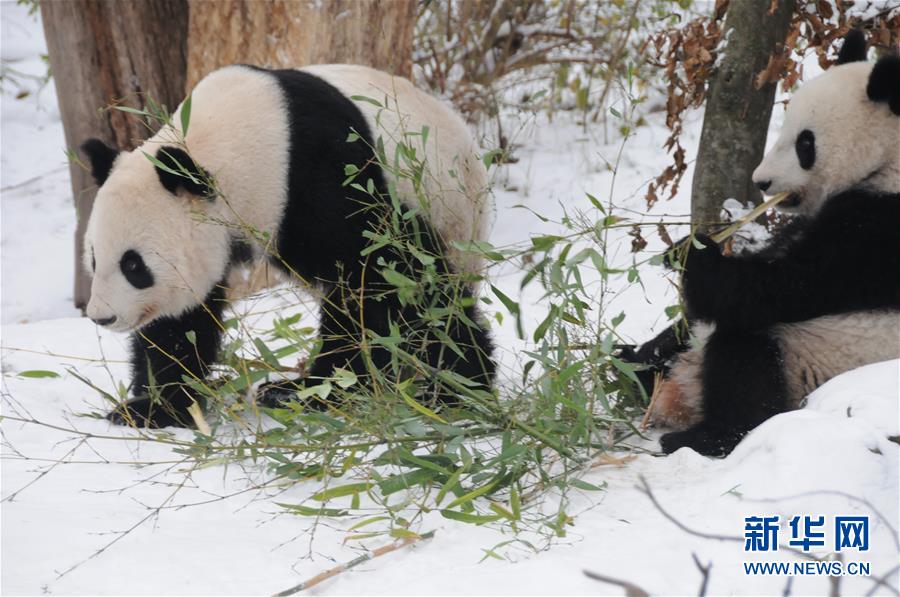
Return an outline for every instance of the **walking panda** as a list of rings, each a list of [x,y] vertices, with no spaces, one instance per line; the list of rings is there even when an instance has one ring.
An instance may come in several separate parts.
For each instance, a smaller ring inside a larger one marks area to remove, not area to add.
[[[84,238],[84,259],[93,277],[87,316],[113,330],[132,331],[133,399],[113,410],[109,420],[156,427],[191,425],[188,406],[202,399],[181,383],[184,377],[206,378],[219,350],[226,279],[233,268],[248,260],[265,259],[292,278],[321,289],[319,333],[322,347],[307,375],[315,383],[332,375],[336,367],[349,369],[365,380],[368,369],[360,344],[399,328],[405,351],[419,346],[420,378],[435,379],[434,371],[449,370],[488,389],[493,379],[492,343],[475,307],[474,294],[480,259],[449,244],[485,238],[488,207],[486,173],[464,122],[443,103],[416,89],[408,80],[358,65],[318,65],[296,70],[270,70],[236,64],[210,73],[192,91],[187,131],[181,131],[182,103],[168,124],[132,152],[120,152],[93,138],[82,145],[99,188]],[[388,269],[413,282],[433,312],[449,313],[427,322],[384,276]],[[292,398],[304,379],[264,386],[261,403],[274,406]],[[453,296],[427,273],[458,274],[467,281]],[[376,151],[385,163],[414,169],[424,157],[426,168],[412,180],[378,164]],[[372,242],[392,218],[401,231],[398,242]],[[384,370],[392,360],[386,347],[371,348],[372,365]],[[431,398],[453,400],[452,391],[432,381]],[[458,351],[448,349],[439,339],[451,339]],[[399,218],[392,196],[403,204]],[[459,317],[448,314],[458,305]]]
[[[668,371],[651,409],[651,421],[677,429],[661,437],[661,447],[667,454],[685,446],[707,455],[727,455],[747,432],[778,412],[799,408],[808,394],[835,375],[869,363],[900,358],[900,66],[900,57],[890,56],[868,64],[863,34],[855,31],[846,38],[836,66],[801,87],[791,99],[780,136],[752,176],[762,191],[791,193],[779,208],[796,216],[766,249],[758,253],[726,257],[709,237],[696,236],[702,248],[689,246],[682,282],[686,311],[693,322],[690,346],[685,346],[670,328],[639,349],[633,359]]]

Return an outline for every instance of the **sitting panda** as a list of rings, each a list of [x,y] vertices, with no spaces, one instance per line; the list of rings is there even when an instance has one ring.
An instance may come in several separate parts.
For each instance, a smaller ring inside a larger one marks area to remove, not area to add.
[[[661,437],[661,447],[666,454],[686,446],[706,455],[727,455],[747,432],[777,413],[801,407],[806,395],[834,376],[869,363],[900,358],[900,63],[900,56],[885,57],[874,64],[866,62],[865,40],[858,31],[846,38],[836,66],[801,87],[790,100],[781,134],[752,176],[759,189],[771,193],[790,193],[779,209],[796,215],[762,252],[725,257],[712,239],[697,234],[698,247],[689,243],[682,281],[685,309],[692,322],[690,343],[686,345],[672,327],[639,349],[632,360],[667,371],[651,406],[650,421],[678,429]]]
[[[99,188],[84,238],[85,263],[93,278],[86,314],[99,325],[132,333],[133,398],[108,415],[110,421],[156,427],[192,425],[187,407],[202,398],[181,383],[184,378],[204,379],[215,362],[221,339],[226,280],[234,267],[264,258],[291,278],[321,289],[320,351],[308,372],[308,379],[328,378],[337,367],[349,369],[365,380],[370,364],[382,370],[391,363],[391,352],[377,345],[365,356],[360,345],[399,329],[403,350],[416,353],[423,378],[433,380],[435,371],[449,370],[488,389],[493,379],[492,343],[473,303],[481,260],[449,244],[484,238],[488,208],[486,173],[465,123],[443,103],[416,89],[409,81],[364,66],[318,65],[296,70],[269,70],[236,64],[210,73],[193,89],[187,131],[181,131],[181,105],[168,124],[132,152],[120,152],[93,138],[82,145]],[[428,322],[383,276],[391,268],[424,292],[431,313],[448,313]],[[416,149],[428,167],[421,175],[421,195],[408,178],[378,164],[376,150],[390,163],[408,164],[409,152],[400,142]],[[304,379],[265,385],[259,400],[274,407],[295,396]],[[398,242],[372,243],[365,235],[378,235],[393,216],[402,235]],[[438,273],[466,280],[453,294],[426,275],[426,262]],[[441,386],[430,394],[434,400],[453,400],[453,392]],[[391,201],[392,194],[402,202],[402,218]],[[449,337],[459,351],[443,348]],[[350,185],[347,172],[357,173]],[[416,244],[416,255],[405,248]]]

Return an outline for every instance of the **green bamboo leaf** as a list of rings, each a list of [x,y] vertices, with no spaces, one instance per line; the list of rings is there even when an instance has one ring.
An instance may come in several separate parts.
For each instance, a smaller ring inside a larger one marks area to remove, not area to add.
[[[489,492],[497,485],[497,481],[493,481],[481,487],[467,493],[448,504],[447,508],[450,509],[470,501]]]
[[[27,378],[33,378],[37,379],[44,378],[58,378],[61,376],[59,374],[53,371],[45,370],[27,370],[17,374],[18,377]]]
[[[479,525],[494,522],[501,519],[502,517],[498,515],[489,516],[485,515],[469,514],[451,510],[445,509],[440,512],[447,519]]]
[[[606,483],[601,484],[600,486],[592,484],[580,479],[569,479],[569,485],[578,489],[589,491],[603,491],[606,487]]]
[[[451,491],[459,482],[461,476],[466,469],[462,467],[455,471],[441,488],[435,498],[435,505],[439,506],[449,491]]]
[[[315,508],[296,504],[276,503],[277,505],[289,510],[292,513],[304,516],[327,517],[340,517],[345,516],[348,514],[347,510],[324,508],[323,507]]]
[[[360,101],[368,103],[380,108],[384,107],[380,102],[372,98],[366,96],[360,95],[354,95],[349,98],[355,101]]]
[[[192,94],[189,94],[182,104],[180,116],[182,131],[182,138],[187,136],[191,112]]]
[[[324,490],[313,495],[311,499],[324,502],[334,498],[349,496],[368,491],[374,484],[363,482],[358,483],[353,483]]]

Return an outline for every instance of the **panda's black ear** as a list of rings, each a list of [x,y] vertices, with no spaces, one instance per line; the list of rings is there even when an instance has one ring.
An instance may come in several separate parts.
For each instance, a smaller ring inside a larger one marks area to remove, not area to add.
[[[843,43],[839,51],[836,63],[838,65],[860,61],[865,61],[867,58],[867,51],[865,35],[861,29],[852,29],[844,36]]]
[[[900,55],[890,55],[882,58],[875,64],[870,74],[867,89],[867,94],[870,100],[877,102],[887,102],[892,112],[896,115],[900,115]]]
[[[116,158],[120,153],[118,150],[108,146],[102,141],[96,138],[91,138],[81,144],[80,149],[89,159],[91,166],[91,173],[98,186],[102,185],[108,177]]]
[[[215,195],[207,182],[212,181],[208,172],[196,164],[190,156],[182,149],[170,146],[164,146],[157,151],[156,158],[159,163],[155,166],[161,184],[172,194],[176,194],[180,187],[192,194],[214,200]]]

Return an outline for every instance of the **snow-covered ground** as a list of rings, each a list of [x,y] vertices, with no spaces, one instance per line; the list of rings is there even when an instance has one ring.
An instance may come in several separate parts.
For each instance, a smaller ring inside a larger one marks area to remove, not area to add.
[[[357,542],[345,543],[347,524],[324,522],[312,528],[310,519],[288,515],[273,502],[299,503],[318,488],[304,482],[287,488],[263,486],[267,475],[259,468],[215,465],[195,469],[168,445],[139,441],[135,433],[83,415],[104,410],[102,399],[75,374],[110,392],[128,376],[124,339],[79,318],[71,302],[74,214],[53,85],[20,101],[2,95],[1,307],[2,311],[2,511],[2,593],[10,594],[270,594],[292,586],[361,553]],[[780,515],[782,542],[789,538],[787,520],[796,515],[826,516],[869,515],[870,547],[866,553],[844,552],[844,561],[870,561],[872,576],[889,575],[876,594],[897,593],[898,445],[886,438],[899,436],[898,407],[900,362],[869,365],[833,380],[811,395],[807,409],[777,416],[755,430],[726,460],[710,460],[685,449],[667,458],[643,454],[627,462],[595,467],[584,479],[607,489],[576,495],[569,511],[578,514],[566,537],[537,554],[508,545],[509,562],[484,557],[486,549],[513,538],[495,530],[451,522],[435,512],[426,516],[419,531],[436,530],[435,538],[364,564],[313,589],[316,594],[621,594],[624,589],[587,578],[583,570],[631,582],[654,594],[696,594],[703,576],[691,556],[710,568],[709,594],[782,593],[787,577],[745,575],[744,561],[800,561],[785,550],[763,556],[744,552],[744,517]],[[643,211],[643,186],[668,161],[660,148],[666,136],[660,114],[651,114],[624,151],[614,186],[606,162],[614,162],[620,142],[605,143],[599,126],[584,131],[561,115],[552,123],[523,121],[515,134],[517,162],[496,173],[496,214],[491,240],[498,246],[525,241],[531,235],[558,231],[528,210],[554,215],[561,205],[587,207],[584,193],[613,198],[618,207]],[[639,341],[666,323],[662,308],[674,301],[671,286],[658,269],[642,269],[644,288],[632,287],[615,300],[628,315],[622,330]],[[5,1],[2,8],[2,58],[20,71],[43,74],[41,25],[22,8]],[[492,282],[524,305],[526,323],[541,321],[544,311],[536,285],[519,292],[520,273],[508,266],[492,274]],[[826,576],[793,577],[792,594],[823,594],[832,586]],[[518,342],[509,322],[495,330],[506,366],[513,367]],[[686,191],[672,201],[657,204],[650,216],[667,220],[687,214]],[[875,587],[870,577],[841,577],[841,593],[865,593]],[[696,533],[738,538],[732,542],[693,535],[664,515],[639,488],[644,481],[670,517]],[[689,116],[683,142],[692,156],[699,134],[700,114]],[[26,370],[54,370],[60,377],[35,379],[16,375]],[[628,261],[630,238],[613,235],[621,260]],[[189,431],[175,430],[172,439],[192,439]],[[387,542],[380,539],[364,544],[371,550]],[[650,250],[660,249],[660,241],[650,236]]]

